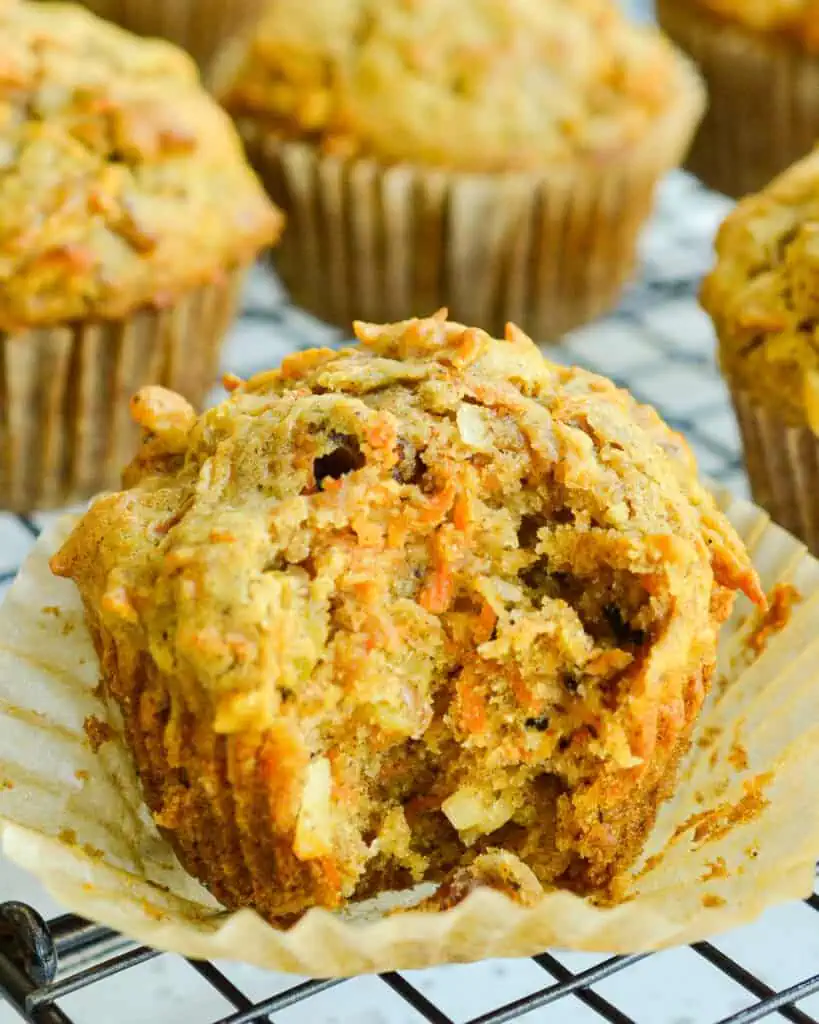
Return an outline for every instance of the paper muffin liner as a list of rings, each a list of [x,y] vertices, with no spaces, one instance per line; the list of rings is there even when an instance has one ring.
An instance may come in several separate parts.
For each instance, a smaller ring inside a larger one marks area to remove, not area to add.
[[[275,929],[249,910],[226,913],[180,866],[143,804],[130,759],[111,717],[110,735],[94,753],[84,723],[107,716],[98,688],[98,667],[77,592],[70,582],[52,577],[47,562],[74,522],[64,519],[35,548],[0,611],[0,812],[4,853],[34,873],[65,906],[147,944],[194,958],[230,958],[265,968],[319,977],[537,954],[548,947],[626,953],[697,941],[753,919],[767,906],[811,892],[819,843],[819,821],[811,779],[819,776],[819,563],[753,505],[724,496],[721,502],[752,553],[766,590],[787,583],[800,593],[785,627],[761,640],[757,615],[742,597],[721,636],[717,677],[682,768],[677,795],[663,806],[633,880],[630,900],[604,909],[566,892],[549,892],[537,906],[525,910],[495,891],[479,890],[450,912],[386,914],[385,908],[406,903],[408,894],[391,894],[343,914],[314,909],[288,931]]]
[[[746,465],[754,498],[775,520],[799,538],[815,553],[819,553],[819,439],[808,426],[795,427],[786,425],[772,412],[758,403],[746,392],[734,389],[732,397],[742,438]]]
[[[144,384],[160,384],[178,391],[198,406],[216,379],[220,346],[236,311],[245,269],[229,271],[217,282],[186,293],[168,307],[142,309],[122,320],[79,322],[58,326],[0,334],[0,508],[21,512],[71,504],[119,484],[121,468],[135,455],[139,433],[129,414],[128,399]]]
[[[214,57],[223,44],[254,19],[264,6],[265,0],[82,0],[83,5],[96,14],[142,36],[165,38],[191,53],[206,75]]]
[[[534,174],[466,174],[405,164],[387,167],[371,159],[347,159],[326,155],[308,143],[282,141],[254,121],[239,120],[250,158],[274,201],[288,214],[288,230],[274,254],[276,266],[294,301],[327,322],[347,327],[352,318],[388,323],[447,306],[453,319],[480,326],[498,336],[510,319],[541,341],[555,338],[613,307],[634,266],[638,232],[650,212],[656,182],[682,158],[702,110],[704,96],[694,72],[682,64],[680,88],[673,107],[627,158]]]
[[[697,63],[709,90],[709,106],[690,151],[685,166],[710,187],[734,197],[761,190],[774,177],[812,149],[819,135],[819,56],[800,51],[797,46],[712,16],[692,0],[657,0],[657,13],[661,27]]]

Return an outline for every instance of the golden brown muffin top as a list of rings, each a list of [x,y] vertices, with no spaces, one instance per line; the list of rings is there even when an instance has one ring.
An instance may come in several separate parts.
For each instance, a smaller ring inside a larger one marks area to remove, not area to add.
[[[168,44],[138,39],[74,6],[58,3],[7,2],[0,5],[0,175],[0,329],[91,317],[120,317],[139,305],[170,302],[178,292],[213,280],[221,273],[247,260],[278,235],[282,222],[245,163],[237,137],[227,117],[203,91],[191,59]]]
[[[217,93],[234,116],[253,120],[285,138],[317,141],[330,152],[346,155],[369,155],[388,162],[414,161],[473,171],[531,169],[583,160],[605,162],[621,158],[668,110],[686,106],[695,112],[701,101],[697,76],[657,31],[630,24],[611,0],[315,0],[274,0],[252,34],[228,48],[217,75]]]
[[[722,369],[732,382],[775,411],[785,422],[795,425],[809,424],[819,433],[819,151],[795,164],[760,193],[744,198],[723,223],[716,241],[717,263],[702,287],[702,302],[716,325]]]
[[[811,52],[819,52],[819,0],[693,0],[719,16],[758,32],[780,35],[799,43]]]
[[[284,729],[299,752],[281,820],[291,822],[297,855],[309,859],[355,823],[362,796],[346,811],[329,798],[330,791],[361,792],[361,743],[373,772],[420,740],[444,762],[435,772],[442,809],[467,844],[525,810],[525,781],[547,767],[573,784],[595,765],[639,766],[685,722],[692,681],[708,679],[718,628],[737,586],[762,602],[755,573],[736,534],[697,480],[694,462],[684,442],[653,412],[603,378],[546,362],[531,341],[512,326],[502,341],[439,316],[392,325],[356,324],[357,348],[297,352],[277,369],[233,386],[229,399],[198,417],[178,395],[152,387],[135,396],[132,411],[147,433],[140,454],[125,474],[127,490],[97,500],[53,562],[54,571],[74,578],[94,618],[136,659],[149,657],[177,696],[227,734]],[[480,789],[489,773],[494,795]]]

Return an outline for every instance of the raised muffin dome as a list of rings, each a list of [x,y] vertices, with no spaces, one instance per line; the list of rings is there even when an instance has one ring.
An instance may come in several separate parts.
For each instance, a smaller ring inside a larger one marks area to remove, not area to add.
[[[145,389],[132,405],[147,434],[140,454],[126,474],[126,490],[97,500],[53,561],[54,572],[74,579],[82,595],[109,693],[119,703],[148,803],[188,867],[228,906],[250,905],[274,919],[424,879],[439,880],[483,853],[501,849],[523,861],[541,883],[604,894],[636,855],[673,778],[714,669],[718,629],[739,587],[761,602],[757,579],[737,536],[697,480],[686,444],[653,413],[602,378],[545,362],[531,341],[511,326],[504,341],[438,317],[384,326],[357,324],[358,347],[296,353],[278,369],[232,386],[230,398],[198,418],[182,399],[159,389]]]
[[[781,422],[796,426],[808,423],[819,432],[819,154],[813,154],[791,167],[763,191],[742,200],[723,223],[716,242],[717,262],[702,289],[702,302],[717,326],[721,367],[733,384],[776,413]]]
[[[0,82],[0,175],[0,330],[90,317],[119,317],[142,305],[172,301],[178,292],[213,281],[214,277],[252,258],[257,249],[276,238],[282,222],[245,163],[239,141],[227,117],[203,91],[191,59],[168,44],[137,39],[77,7],[59,3],[7,2],[0,4],[2,48]]]
[[[418,0],[384,3],[380,0],[273,0],[253,32],[228,49],[216,78],[223,103],[238,118],[248,117],[287,138],[319,140],[330,153],[373,156],[386,162],[414,161],[457,169],[481,171],[540,169],[545,165],[616,159],[642,138],[668,109],[687,103],[694,112],[702,101],[696,75],[656,31],[631,24],[610,0]]]

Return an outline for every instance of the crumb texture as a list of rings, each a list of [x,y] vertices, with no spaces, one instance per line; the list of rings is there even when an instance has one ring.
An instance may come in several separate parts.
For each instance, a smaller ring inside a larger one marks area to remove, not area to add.
[[[694,75],[657,31],[630,23],[611,0],[403,0],[386,4],[379,0],[273,0],[254,31],[227,49],[216,76],[218,94],[233,115],[254,120],[282,137],[317,141],[329,152],[344,156],[367,155],[389,162],[411,160],[450,168],[479,171],[530,169],[582,160],[605,161],[621,158],[676,101],[681,90],[691,91]]]
[[[807,425],[819,433],[819,154],[811,155],[789,168],[760,193],[743,198],[720,228],[716,243],[717,263],[702,287],[702,303],[714,321],[718,336],[721,367],[734,385],[777,414],[780,421],[795,426]]]
[[[0,330],[94,317],[117,318],[142,305],[167,305],[178,292],[212,282],[237,265],[250,261],[260,247],[275,240],[281,222],[246,163],[229,119],[205,93],[190,57],[166,43],[138,39],[70,4],[5,1],[0,4],[0,126]]]
[[[764,605],[754,571],[737,536],[699,483],[687,446],[655,414],[601,377],[550,364],[517,328],[499,341],[439,316],[391,325],[356,324],[356,347],[295,353],[277,369],[233,386],[229,399],[199,417],[173,392],[146,388],[131,403],[146,439],[125,477],[126,490],[98,499],[52,562],[54,571],[77,581],[110,694],[121,706],[148,804],[187,865],[227,906],[254,906],[271,919],[284,920],[314,905],[334,906],[423,880],[446,881],[439,906],[478,884],[493,884],[530,902],[543,885],[605,896],[637,854],[675,772],[713,673],[718,630],[739,588]]]

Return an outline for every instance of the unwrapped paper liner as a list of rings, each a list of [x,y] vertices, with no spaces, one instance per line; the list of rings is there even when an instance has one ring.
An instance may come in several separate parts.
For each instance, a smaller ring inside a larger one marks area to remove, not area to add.
[[[771,634],[758,657],[747,641],[759,620],[743,597],[722,634],[718,673],[681,774],[677,796],[663,807],[635,876],[632,898],[613,908],[599,908],[567,892],[549,893],[535,908],[523,909],[495,891],[479,890],[450,912],[384,915],[384,907],[407,900],[394,894],[344,914],[313,910],[288,931],[277,931],[249,910],[227,914],[179,866],[168,844],[158,835],[143,804],[127,751],[113,738],[92,752],[83,725],[89,715],[102,719],[107,712],[97,692],[97,662],[73,584],[51,577],[46,559],[71,527],[65,519],[37,545],[0,611],[0,801],[5,854],[37,875],[54,897],[74,911],[112,927],[143,943],[196,958],[231,958],[266,968],[313,976],[335,976],[538,953],[549,947],[626,953],[689,943],[750,921],[766,907],[811,892],[819,843],[819,819],[812,780],[819,777],[819,563],[753,505],[725,497],[722,503],[750,549],[767,591],[780,582],[794,585],[802,595],[783,630]]]

